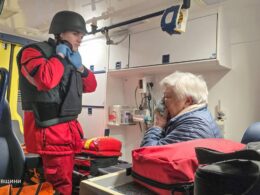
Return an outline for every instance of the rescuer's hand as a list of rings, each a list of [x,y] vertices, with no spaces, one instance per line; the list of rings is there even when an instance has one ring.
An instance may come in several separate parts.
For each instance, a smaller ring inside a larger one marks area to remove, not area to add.
[[[80,69],[82,65],[82,60],[79,52],[77,51],[75,52],[71,52],[68,56],[69,61],[73,64],[72,65],[78,69]]]
[[[60,55],[63,59],[64,58],[70,54],[71,53],[72,53],[71,49],[65,44],[61,43],[57,45],[56,48],[56,54]]]

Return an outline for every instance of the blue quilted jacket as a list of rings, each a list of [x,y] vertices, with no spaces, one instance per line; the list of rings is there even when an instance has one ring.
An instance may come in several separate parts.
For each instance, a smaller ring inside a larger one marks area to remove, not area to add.
[[[147,130],[142,141],[141,146],[146,146],[163,145],[175,143],[185,141],[196,139],[207,138],[221,138],[222,136],[218,127],[208,109],[206,105],[202,107],[183,114],[175,117],[170,120],[164,129],[157,127],[152,127]]]

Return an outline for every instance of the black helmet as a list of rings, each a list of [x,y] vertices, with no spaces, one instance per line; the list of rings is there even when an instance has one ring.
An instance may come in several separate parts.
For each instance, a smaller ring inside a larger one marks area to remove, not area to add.
[[[71,11],[61,11],[57,13],[56,13],[52,20],[49,31],[49,34],[59,34],[66,31],[75,31],[80,32],[85,34],[87,33],[85,21],[83,17],[79,14],[75,12]]]

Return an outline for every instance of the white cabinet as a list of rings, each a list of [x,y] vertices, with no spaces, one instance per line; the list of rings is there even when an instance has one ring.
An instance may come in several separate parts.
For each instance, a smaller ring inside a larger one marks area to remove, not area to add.
[[[82,57],[82,61],[85,66],[93,71],[95,75],[97,82],[97,87],[95,92],[83,94],[82,101],[82,105],[83,105],[81,114],[77,117],[82,126],[83,130],[85,134],[85,137],[90,138],[104,135],[104,130],[106,127],[106,110],[105,106],[106,96],[106,83],[107,75],[106,71],[108,66],[108,47],[104,38],[96,38],[89,40],[83,41],[79,50]]]
[[[231,68],[230,63],[230,55],[229,50],[228,33],[225,26],[226,22],[222,12],[217,10],[202,16],[194,17],[189,20],[187,24],[186,33],[170,35],[162,31],[159,27],[134,33],[130,35],[129,50],[129,68],[117,70],[110,68],[108,72],[108,75],[125,78],[131,76],[141,76],[160,74],[168,74],[177,70],[199,73],[214,71],[227,71]],[[122,53],[121,45],[116,49],[110,50],[110,58],[119,59],[123,56],[126,56],[126,52]]]
[[[223,43],[223,37],[225,29],[219,26],[223,27],[223,24],[220,25],[220,21],[223,22],[217,13],[206,15],[206,16],[190,19],[187,24],[186,32],[179,35],[176,34],[170,35],[162,31],[160,27],[132,34],[130,38],[129,67],[129,72],[130,74],[133,68],[140,67],[139,72],[153,72],[155,73],[164,69],[169,72],[171,70],[182,70],[187,71],[197,69],[202,71],[205,70],[230,69],[230,65],[226,59],[225,53],[222,49],[228,49],[224,46],[227,44]],[[163,64],[167,66],[157,66],[152,69],[142,67],[161,65]],[[110,72],[114,75],[118,73]],[[133,74],[136,74],[136,69]]]
[[[90,69],[94,72],[97,82],[97,87],[95,92],[91,93],[87,93],[83,94],[83,98],[82,103],[83,106],[104,106],[105,104],[106,84],[105,86],[106,80],[106,72],[108,65],[108,47],[104,38],[94,38],[96,39],[87,40],[82,43],[79,49],[79,51],[82,57],[82,61],[85,66],[89,69]]]
[[[104,131],[106,127],[106,117],[107,117],[105,105],[106,95],[106,73],[101,73],[99,74],[95,74],[97,82],[97,87],[95,92],[89,93],[84,93],[82,99],[82,111],[81,113],[78,117],[78,119],[81,124],[86,138],[90,138],[95,137],[102,136],[104,135]]]
[[[95,75],[97,82],[97,87],[95,91],[96,92],[88,93],[84,93],[82,99],[82,105],[85,106],[89,105],[90,106],[105,106],[106,88],[106,73],[96,73]]]
[[[130,45],[130,67],[144,66],[149,65],[154,65],[163,64],[162,59],[164,54],[170,58],[164,63],[172,63],[189,61],[211,59],[216,58],[217,46],[217,14],[207,16],[190,20],[188,21],[187,26],[186,32],[179,35],[170,35],[162,31],[161,28],[157,28],[150,30],[134,34],[131,36]]]
[[[112,36],[111,39],[115,42],[119,41],[119,43],[115,45],[110,45],[109,50],[109,68],[110,70],[119,69],[124,69],[129,67],[129,38],[130,38],[128,34],[124,34],[122,35]]]
[[[106,40],[103,38],[95,38],[95,39],[83,41],[79,49],[79,51],[82,57],[82,61],[85,66],[90,69],[92,69],[94,66],[94,71],[105,71],[107,70],[108,62],[108,47],[106,44]]]
[[[78,116],[78,120],[80,123],[83,129],[85,138],[91,138],[100,136],[104,136],[105,124],[105,120],[106,114],[105,109],[101,108],[89,107],[83,107],[82,110],[81,114]]]

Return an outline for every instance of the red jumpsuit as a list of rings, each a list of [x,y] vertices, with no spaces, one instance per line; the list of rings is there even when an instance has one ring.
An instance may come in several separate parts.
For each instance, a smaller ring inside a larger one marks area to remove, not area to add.
[[[33,153],[38,153],[42,156],[44,172],[46,180],[53,184],[54,188],[64,195],[71,195],[72,191],[72,174],[74,162],[74,153],[80,152],[82,145],[81,139],[83,135],[83,132],[81,126],[77,120],[73,120],[66,122],[50,126],[46,128],[38,128],[35,123],[35,118],[33,112],[25,111],[24,116],[24,137],[27,151]],[[59,58],[54,56],[48,59],[44,58],[40,52],[36,49],[28,47],[22,53],[21,62],[26,68],[29,73],[34,71],[33,77],[38,91],[47,91],[58,85],[63,75],[64,70],[64,66]],[[83,92],[91,92],[95,91],[97,84],[94,74],[88,70],[88,74],[86,77],[82,77],[83,88]]]

